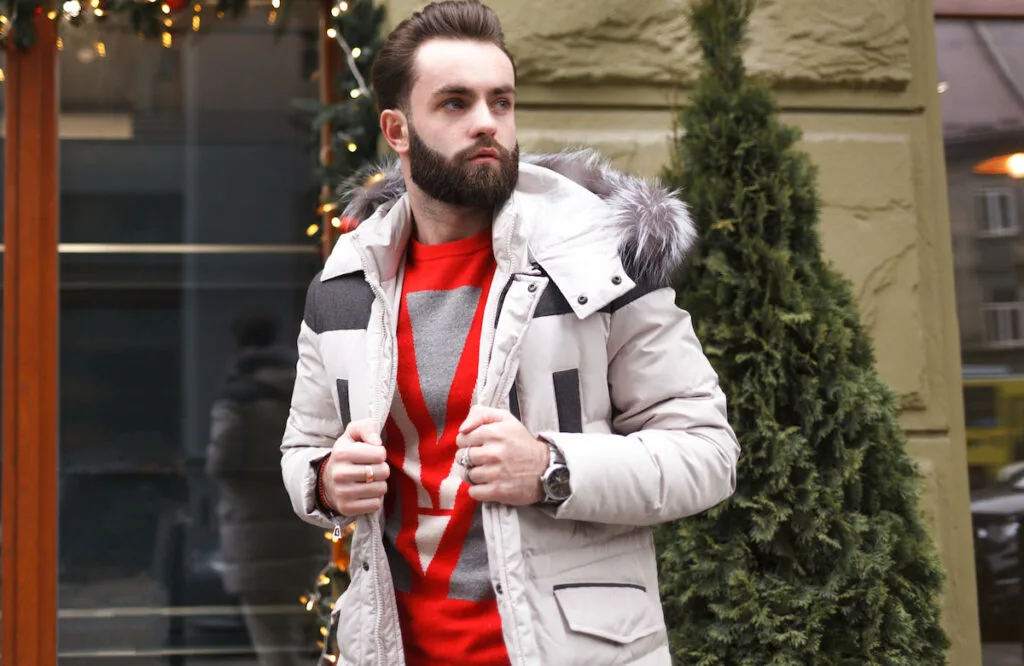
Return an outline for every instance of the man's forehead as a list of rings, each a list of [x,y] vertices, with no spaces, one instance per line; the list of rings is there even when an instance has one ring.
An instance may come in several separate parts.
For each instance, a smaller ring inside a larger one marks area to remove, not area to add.
[[[492,43],[464,40],[435,39],[424,43],[417,51],[413,69],[413,87],[421,88],[420,92],[430,95],[462,89],[468,92],[490,92],[494,90],[514,90],[514,71],[510,60],[500,48]]]

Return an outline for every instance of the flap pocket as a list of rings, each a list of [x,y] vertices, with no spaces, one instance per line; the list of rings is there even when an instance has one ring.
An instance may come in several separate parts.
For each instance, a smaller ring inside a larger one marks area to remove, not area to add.
[[[572,631],[600,638],[624,645],[653,634],[662,628],[663,624],[660,613],[643,586],[630,584],[600,583],[575,583],[554,586],[554,593],[557,603],[568,626]]]

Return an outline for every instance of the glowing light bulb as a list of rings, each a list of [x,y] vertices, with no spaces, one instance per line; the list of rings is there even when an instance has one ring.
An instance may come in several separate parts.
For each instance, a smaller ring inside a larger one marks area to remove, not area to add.
[[[1015,178],[1024,178],[1024,153],[1016,153],[1007,158],[1006,164],[1008,173]]]

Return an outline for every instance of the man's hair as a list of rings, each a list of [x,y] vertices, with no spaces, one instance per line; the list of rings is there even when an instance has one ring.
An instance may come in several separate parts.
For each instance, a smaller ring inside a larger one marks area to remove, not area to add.
[[[402,109],[407,105],[414,78],[413,66],[417,49],[428,40],[438,38],[484,42],[491,43],[500,48],[511,61],[515,73],[515,62],[505,45],[503,32],[500,21],[494,11],[476,0],[446,0],[438,2],[433,2],[403,21],[390,33],[375,60],[371,72],[371,79],[376,98],[378,112],[388,109]]]

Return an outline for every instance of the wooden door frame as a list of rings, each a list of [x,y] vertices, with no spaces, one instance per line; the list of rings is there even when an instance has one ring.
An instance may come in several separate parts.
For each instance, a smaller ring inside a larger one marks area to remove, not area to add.
[[[2,458],[3,462],[2,515],[2,626],[0,652],[3,663],[55,666],[57,610],[58,383],[58,146],[57,41],[56,22],[41,14],[34,19],[38,42],[29,50],[7,47],[5,164],[4,253]]]
[[[4,228],[2,382],[2,543],[0,551],[0,662],[13,665],[56,666],[58,647],[58,553],[59,293],[59,116],[57,23],[41,14],[34,19],[37,41],[28,51],[7,46]],[[333,84],[341,66],[340,48],[334,40],[321,36],[321,95],[324,101],[337,101]],[[325,223],[323,241],[331,246],[337,231]],[[330,20],[331,1],[322,1],[322,27]],[[329,151],[328,129],[321,138]]]

